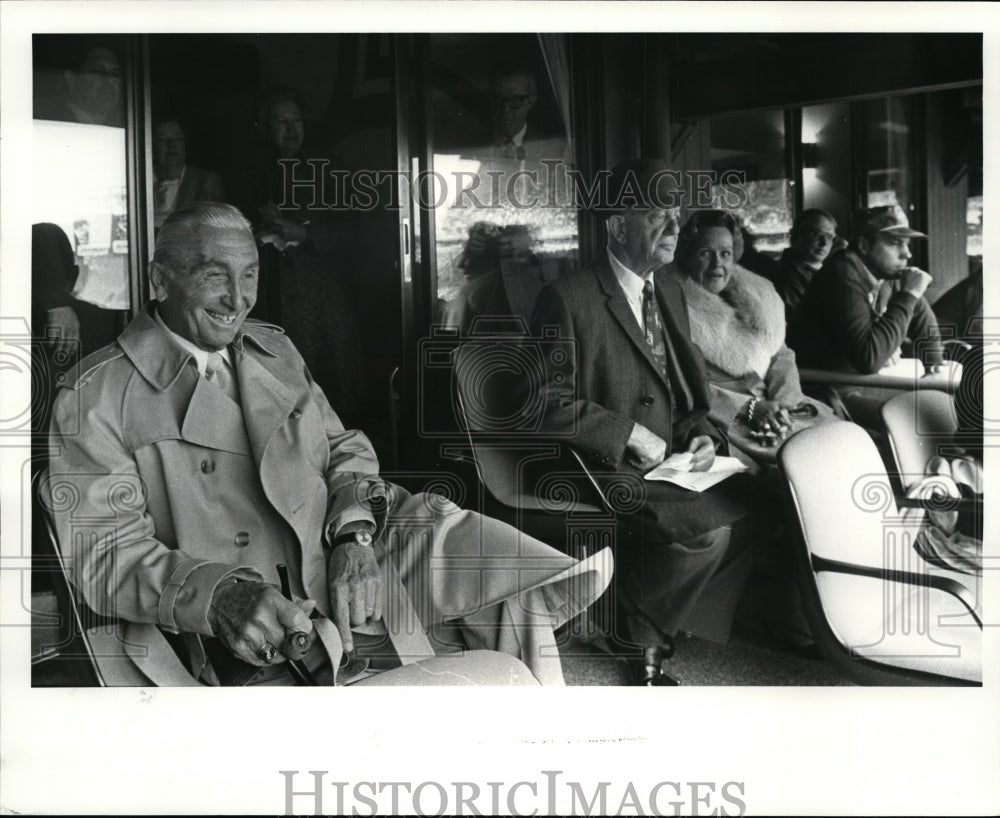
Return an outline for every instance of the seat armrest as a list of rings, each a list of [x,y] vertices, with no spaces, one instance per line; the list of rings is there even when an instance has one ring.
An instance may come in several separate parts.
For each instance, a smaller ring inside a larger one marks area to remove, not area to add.
[[[896,504],[899,509],[913,508],[939,512],[957,511],[961,513],[982,513],[983,503],[982,498],[959,498],[938,496],[934,498],[914,498],[903,496],[896,496]]]
[[[576,449],[570,446],[568,448],[573,458],[579,467],[581,472],[586,478],[594,490],[596,496],[600,498],[600,502],[606,512],[613,514],[614,511],[606,496],[604,491],[580,454]]]
[[[975,610],[975,597],[968,588],[955,580],[937,575],[925,574],[899,570],[860,565],[822,557],[813,554],[811,558],[814,571],[819,572],[823,571],[869,577],[880,580],[936,589],[951,595],[961,602],[981,630],[983,626],[982,620]]]

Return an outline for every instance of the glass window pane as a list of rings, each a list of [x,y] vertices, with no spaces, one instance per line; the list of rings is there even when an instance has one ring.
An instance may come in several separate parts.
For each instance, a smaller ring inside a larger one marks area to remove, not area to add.
[[[435,210],[437,295],[444,323],[466,327],[474,314],[526,314],[540,286],[576,263],[578,247],[577,220],[567,173],[572,163],[568,63],[565,40],[557,35],[462,35],[434,35],[431,39],[434,168],[439,187]]]
[[[129,292],[126,174],[122,36],[36,35],[34,39],[34,107],[32,213],[33,223],[47,227],[33,232],[37,263],[47,269],[33,270],[33,304],[46,332],[65,331],[68,308],[79,323],[80,350],[84,355],[113,340],[120,328],[121,312],[131,307]],[[70,247],[72,263],[56,264],[50,260],[62,258],[56,247]]]
[[[915,97],[890,97],[864,101],[866,176],[867,207],[899,205],[912,217],[915,203],[912,196],[913,178],[911,167],[911,154],[914,149],[912,142],[912,124],[915,102]]]
[[[788,236],[794,216],[794,205],[791,182],[787,175],[785,157],[784,112],[776,110],[711,118],[710,123],[712,169],[719,174],[729,170],[745,173],[747,197],[744,205],[734,209],[743,226],[753,237],[753,250],[775,255],[788,246]],[[716,187],[716,198],[724,193],[720,185]]]

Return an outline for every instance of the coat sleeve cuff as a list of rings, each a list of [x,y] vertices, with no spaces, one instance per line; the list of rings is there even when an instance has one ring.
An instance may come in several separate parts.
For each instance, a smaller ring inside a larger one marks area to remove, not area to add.
[[[377,522],[372,512],[359,505],[355,505],[334,516],[328,516],[324,529],[323,538],[325,545],[331,546],[335,537],[342,528],[350,524],[363,523],[369,523],[374,534],[377,530]]]
[[[263,577],[252,567],[192,560],[178,567],[167,582],[161,595],[158,607],[158,618],[160,626],[172,631],[197,633],[208,636],[214,635],[207,618],[214,593],[219,584],[231,576],[249,580],[262,581]]]
[[[323,532],[324,542],[329,545],[336,533],[344,524],[360,522],[369,522],[377,532],[378,524],[375,513],[388,502],[388,491],[384,482],[376,475],[357,475],[357,480],[349,482],[344,482],[332,489],[329,498]]]

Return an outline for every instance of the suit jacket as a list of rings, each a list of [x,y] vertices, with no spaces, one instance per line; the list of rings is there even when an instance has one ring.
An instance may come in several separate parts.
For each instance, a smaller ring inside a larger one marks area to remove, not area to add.
[[[666,331],[694,397],[694,405],[681,415],[672,412],[669,385],[657,368],[652,353],[605,256],[592,266],[561,278],[544,288],[538,296],[532,323],[535,337],[551,336],[543,344],[561,345],[565,355],[544,354],[546,406],[545,431],[566,439],[598,465],[618,469],[623,465],[626,445],[635,423],[640,423],[668,442],[668,453],[685,447],[693,435],[706,434],[721,441],[718,430],[707,420],[710,407],[703,356],[691,341],[685,299],[679,284],[663,269],[654,272],[655,290]]]
[[[288,565],[293,593],[316,600],[319,611],[330,616],[324,543],[346,523],[364,520],[377,524],[381,558],[389,554],[425,628],[461,621],[466,645],[497,649],[509,638],[524,648],[591,603],[611,579],[609,564],[579,563],[501,523],[460,509],[441,497],[409,493],[378,478],[378,462],[364,433],[345,430],[290,342],[276,326],[247,320],[231,347],[243,409],[199,374],[191,356],[171,341],[146,308],[115,343],[85,360],[57,400],[53,416],[49,496],[60,545],[86,602],[98,612],[124,621],[123,638],[163,650],[161,631],[210,636],[207,614],[216,585],[230,575],[278,583],[277,562]],[[474,621],[476,613],[513,599],[515,625],[534,617],[543,627],[500,634],[489,615]],[[524,658],[539,678],[559,676],[557,653]],[[441,570],[441,560],[463,558],[463,571]],[[510,560],[526,554],[533,560],[520,571],[510,569]],[[374,514],[371,498],[386,497],[388,513]]]
[[[191,165],[186,165],[181,180],[173,207],[170,211],[156,213],[158,225],[173,212],[196,202],[203,201],[225,201],[225,193],[220,175],[215,172]]]
[[[786,319],[789,323],[798,309],[811,281],[818,271],[804,263],[791,248],[787,248],[783,251],[780,261],[780,270],[779,279],[775,282],[775,287],[786,306]]]
[[[187,165],[179,188],[174,210],[199,201],[225,201],[225,194],[221,177],[218,173],[192,165]]]
[[[640,574],[655,564],[664,565],[675,584],[667,595],[679,607],[671,612],[646,611],[671,634],[679,626],[676,615],[683,600],[693,601],[718,564],[716,560],[695,565],[683,544],[679,553],[669,544],[688,543],[694,537],[732,524],[747,514],[749,484],[738,474],[699,494],[664,482],[645,481],[639,470],[625,462],[626,444],[637,421],[666,441],[668,454],[685,450],[693,436],[706,435],[715,440],[717,452],[728,454],[728,443],[722,431],[709,420],[710,402],[703,354],[691,340],[685,300],[680,284],[663,269],[654,272],[655,291],[668,338],[693,397],[693,405],[682,412],[673,411],[669,385],[660,372],[605,254],[593,266],[564,276],[542,290],[536,302],[532,328],[544,362],[544,432],[563,439],[600,468],[593,475],[604,488],[607,499],[619,510],[618,523],[628,549],[619,552],[621,571],[633,566],[631,560],[641,560]]]

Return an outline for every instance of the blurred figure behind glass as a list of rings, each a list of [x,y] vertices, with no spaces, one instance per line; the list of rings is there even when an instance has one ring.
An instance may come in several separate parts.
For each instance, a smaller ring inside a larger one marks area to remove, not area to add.
[[[187,163],[187,142],[185,128],[177,117],[161,119],[154,127],[153,154],[154,166],[154,224],[157,229],[171,212],[198,201],[224,201],[225,197],[221,177],[216,173]]]
[[[74,38],[76,42],[70,57],[70,66],[61,74],[61,86],[55,96],[36,99],[34,118],[124,128],[122,68],[118,53],[108,41],[90,38]]]

